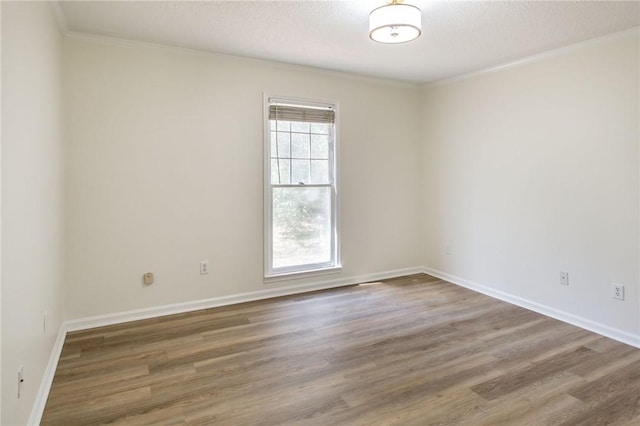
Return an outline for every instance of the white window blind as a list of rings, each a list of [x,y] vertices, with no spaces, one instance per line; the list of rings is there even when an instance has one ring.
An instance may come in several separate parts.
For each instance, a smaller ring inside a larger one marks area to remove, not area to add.
[[[269,119],[272,120],[317,123],[335,123],[335,113],[331,107],[321,108],[323,107],[314,107],[279,104],[278,103],[269,105]]]

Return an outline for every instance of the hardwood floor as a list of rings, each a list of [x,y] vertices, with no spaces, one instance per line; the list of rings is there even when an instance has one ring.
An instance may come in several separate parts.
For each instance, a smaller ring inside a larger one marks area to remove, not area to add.
[[[41,424],[63,425],[108,423],[138,425],[210,424],[221,425],[542,425],[640,425],[640,350],[564,323],[421,274],[369,284],[224,307],[71,333],[67,336]]]

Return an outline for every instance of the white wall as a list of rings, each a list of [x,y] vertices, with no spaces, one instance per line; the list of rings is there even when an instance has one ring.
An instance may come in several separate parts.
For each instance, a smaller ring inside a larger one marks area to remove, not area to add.
[[[274,95],[338,100],[341,117],[339,156],[343,272],[315,279],[323,280],[418,266],[422,263],[419,207],[418,110],[419,92],[405,86],[258,61],[139,44],[73,36],[66,41],[65,62],[68,158],[67,229],[68,310],[70,319],[260,290],[275,286],[300,284],[301,280],[272,284],[263,284],[263,92]],[[145,288],[142,283],[142,273],[153,270],[157,282]],[[212,273],[199,276],[200,259],[210,259]]]
[[[427,89],[423,94],[422,135],[423,143],[422,160],[425,240],[427,245],[424,257],[427,267],[634,335],[640,334],[639,243],[639,116],[639,39],[637,30],[576,47],[536,61]],[[625,284],[626,301],[620,302],[611,298],[611,282]],[[559,271],[570,272],[570,286],[559,286]],[[445,244],[451,244],[453,254],[445,255]]]
[[[0,421],[3,425],[26,424],[63,316],[63,149],[61,137],[61,75],[62,39],[48,4],[2,2],[2,295],[2,417]],[[25,380],[21,399],[17,399],[17,370],[23,364]],[[47,331],[43,332],[43,313],[48,312]]]
[[[2,106],[0,101],[0,212],[1,212],[2,204],[1,190],[2,186],[2,163],[1,159],[2,145]],[[0,243],[0,333],[2,329],[2,252],[2,248]],[[0,334],[0,423],[2,418],[2,342],[2,338]],[[2,5],[0,2],[0,34],[2,34]],[[0,97],[2,92],[2,68],[0,65]],[[2,241],[2,226],[1,213],[0,214],[0,241]],[[2,53],[2,44],[0,41],[0,60]]]

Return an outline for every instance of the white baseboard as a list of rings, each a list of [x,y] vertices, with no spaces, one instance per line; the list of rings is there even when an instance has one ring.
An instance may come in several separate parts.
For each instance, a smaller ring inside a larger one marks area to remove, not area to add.
[[[46,369],[44,374],[27,424],[31,426],[36,426],[40,424],[55,373],[62,350],[67,331],[62,323],[52,349]]]
[[[211,308],[247,302],[326,289],[352,285],[372,281],[419,273],[423,272],[424,267],[407,268],[350,277],[319,281],[297,285],[286,286],[206,299],[128,311],[71,320],[65,322],[66,331],[75,331],[138,320]]]
[[[434,269],[433,268],[425,267],[422,272],[452,283],[489,296],[533,311],[544,315],[570,324],[635,347],[640,348],[640,336],[615,328],[566,312],[501,291]]]

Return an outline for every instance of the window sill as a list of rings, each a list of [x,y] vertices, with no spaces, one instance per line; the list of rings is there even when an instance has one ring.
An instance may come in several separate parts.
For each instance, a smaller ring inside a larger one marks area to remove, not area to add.
[[[276,282],[287,281],[306,278],[309,277],[340,273],[342,269],[342,265],[337,265],[337,266],[319,269],[302,271],[298,272],[289,272],[278,274],[270,275],[264,277],[264,284],[268,284]]]

